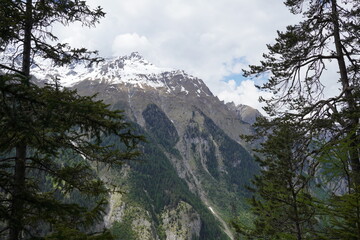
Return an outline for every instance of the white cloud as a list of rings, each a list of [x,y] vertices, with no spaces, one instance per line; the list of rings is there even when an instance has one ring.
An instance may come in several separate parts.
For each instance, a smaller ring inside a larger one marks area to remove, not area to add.
[[[219,92],[218,96],[220,100],[224,100],[226,102],[233,102],[236,104],[243,104],[248,105],[259,110],[262,114],[266,113],[261,109],[264,105],[258,101],[260,97],[266,98],[270,98],[271,94],[267,92],[262,91],[255,87],[255,84],[253,80],[243,80],[238,86],[234,80],[231,80],[227,82],[223,82],[221,90]]]
[[[138,52],[136,51],[142,52],[146,52],[150,44],[148,40],[145,36],[140,36],[136,33],[125,33],[127,34],[123,34],[117,35],[113,41],[112,46],[112,51],[113,55],[119,56],[124,55],[128,55],[132,53],[133,52]]]
[[[186,0],[87,0],[91,6],[101,5],[107,14],[97,27],[93,29],[83,28],[79,25],[56,29],[60,38],[68,40],[76,46],[81,45],[93,49],[97,49],[103,57],[127,54],[131,51],[138,51],[151,62],[162,67],[182,69],[204,80],[214,94],[219,96],[223,77],[239,73],[245,62],[251,64],[257,64],[266,48],[266,43],[271,43],[276,36],[276,30],[283,30],[286,25],[296,22],[296,17],[289,13],[282,1],[274,0]],[[237,99],[238,90],[235,86],[231,95]],[[233,61],[240,58],[244,60],[241,64]]]

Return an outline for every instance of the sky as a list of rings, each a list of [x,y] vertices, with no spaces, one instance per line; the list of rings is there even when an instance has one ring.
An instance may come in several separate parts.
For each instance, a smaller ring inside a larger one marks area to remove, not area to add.
[[[72,24],[66,27],[56,27],[55,32],[63,42],[67,42],[76,47],[86,47],[90,49],[98,49],[101,57],[123,56],[135,51],[140,53],[143,57],[155,65],[168,68],[184,70],[188,73],[202,79],[214,94],[226,102],[249,105],[258,109],[262,109],[258,99],[262,93],[253,84],[261,85],[267,79],[245,79],[240,72],[250,64],[258,64],[263,54],[266,50],[266,44],[273,43],[277,35],[276,30],[284,30],[287,25],[297,23],[300,17],[292,15],[281,0],[87,0],[90,6],[101,6],[107,14],[95,28],[85,28],[78,24]]]

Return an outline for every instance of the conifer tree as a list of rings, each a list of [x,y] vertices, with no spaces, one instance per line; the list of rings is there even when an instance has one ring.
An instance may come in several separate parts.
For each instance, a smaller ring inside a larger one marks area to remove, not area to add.
[[[360,184],[360,167],[358,129],[359,125],[359,80],[360,76],[359,57],[360,50],[359,39],[360,17],[359,19],[360,6],[359,2],[348,0],[344,1],[334,0],[315,1],[301,0],[289,0],[284,3],[289,7],[291,12],[297,14],[303,14],[304,18],[299,24],[288,26],[285,32],[278,32],[278,37],[275,44],[268,45],[269,53],[264,54],[264,59],[259,66],[250,66],[250,70],[245,72],[246,77],[266,73],[270,73],[270,80],[261,88],[274,92],[274,98],[266,100],[267,106],[265,110],[271,115],[292,117],[295,121],[311,123],[309,130],[309,136],[319,135],[325,136],[332,141],[336,141],[342,138],[350,139],[352,147],[348,150],[350,163],[352,171],[352,183],[354,188]],[[330,65],[330,61],[336,61],[339,75],[339,82],[340,92],[334,96],[327,98],[323,97],[323,91],[326,84],[323,74],[326,69]]]
[[[244,70],[245,76],[258,76],[262,74],[269,76],[269,81],[263,85],[262,89],[273,93],[273,97],[267,100],[262,99],[266,104],[265,109],[270,116],[284,122],[291,121],[294,131],[300,126],[302,136],[312,147],[310,152],[313,166],[312,175],[314,181],[321,185],[324,192],[320,194],[310,190],[313,196],[322,195],[317,204],[317,219],[323,219],[316,232],[316,238],[325,239],[360,239],[360,141],[359,136],[360,98],[360,2],[355,0],[288,0],[284,2],[293,14],[302,14],[302,21],[297,24],[288,26],[285,31],[279,31],[275,43],[267,46],[269,52],[263,55],[264,59],[259,65],[252,65],[249,70]],[[329,76],[334,76],[333,82],[338,80],[339,91],[331,96],[325,94],[325,89],[328,84]],[[268,125],[260,123],[265,131]],[[265,179],[267,175],[262,175],[259,179]],[[284,199],[291,195],[283,195]],[[275,149],[282,146],[274,145]],[[333,75],[325,73],[331,71]],[[262,188],[267,186],[263,182]],[[300,176],[295,172],[295,176]]]
[[[31,73],[30,69],[34,56],[52,60],[54,67],[80,60],[95,62],[101,60],[84,48],[74,49],[65,44],[51,44],[58,39],[50,30],[54,23],[67,24],[78,21],[85,26],[92,26],[105,15],[101,8],[91,9],[85,1],[71,0],[28,0],[24,1],[2,0],[0,7],[0,52],[7,52],[9,48],[15,48],[12,62],[0,62],[0,157],[0,237],[13,240],[44,237],[46,233],[51,233],[48,239],[94,239],[111,237],[108,232],[88,236],[88,228],[101,218],[104,211],[107,190],[100,179],[94,174],[93,167],[95,163],[99,165],[120,165],[124,160],[132,159],[138,155],[137,144],[143,138],[133,134],[120,111],[110,111],[108,106],[92,97],[81,97],[74,91],[63,88],[56,83],[40,87],[31,82]],[[93,196],[99,202],[85,206],[68,201],[70,195],[78,193]],[[110,145],[105,145],[102,141],[102,137],[112,134],[123,144],[123,149],[115,149]],[[79,231],[86,231],[82,235]]]
[[[234,224],[237,230],[251,239],[314,239],[317,224],[315,203],[311,193],[312,183],[312,175],[311,171],[314,169],[313,162],[309,155],[311,144],[303,137],[304,127],[292,123],[283,119],[276,119],[269,121],[264,118],[258,122],[262,132],[266,125],[267,138],[256,151],[261,157],[256,158],[261,168],[260,174],[256,176],[253,182],[253,186],[249,188],[254,194],[250,202],[252,212],[254,216],[252,227],[245,227],[240,225]]]

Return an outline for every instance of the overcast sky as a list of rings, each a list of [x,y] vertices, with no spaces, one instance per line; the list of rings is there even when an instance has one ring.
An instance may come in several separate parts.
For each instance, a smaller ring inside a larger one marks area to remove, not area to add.
[[[241,69],[250,64],[257,64],[261,58],[262,53],[266,52],[266,43],[273,43],[276,36],[276,30],[284,30],[287,25],[297,22],[298,16],[292,15],[280,0],[89,0],[88,3],[92,6],[100,5],[107,14],[95,28],[85,29],[79,25],[71,25],[65,28],[57,28],[56,31],[62,41],[67,42],[74,46],[81,46],[99,50],[102,57],[127,55],[132,52],[137,51],[152,63],[160,67],[166,67],[183,70],[203,80],[214,94],[226,102],[233,101],[238,104],[246,104],[259,109],[260,105],[257,101],[260,92],[254,87],[254,80],[244,79],[241,75]],[[256,84],[260,84],[259,80],[255,80]]]

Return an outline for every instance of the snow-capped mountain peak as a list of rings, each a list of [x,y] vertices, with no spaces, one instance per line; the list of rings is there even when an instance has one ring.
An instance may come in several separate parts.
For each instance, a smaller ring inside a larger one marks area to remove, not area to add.
[[[154,76],[166,72],[174,71],[171,69],[159,68],[150,63],[137,53],[132,53],[130,56],[106,58],[102,62],[89,66],[82,62],[74,63],[68,66],[58,67],[51,67],[51,62],[47,60],[40,62],[35,59],[35,63],[32,69],[32,73],[36,78],[41,79],[57,78],[63,86],[68,87],[72,86],[80,81],[87,80],[95,80],[106,81],[111,84],[126,83],[135,84],[142,80],[140,76]],[[147,83],[154,87],[158,87],[157,84]]]
[[[185,94],[194,93],[192,94],[200,97],[201,95],[212,96],[212,94],[203,82],[203,81],[184,72],[185,71],[166,68],[161,68],[154,65],[145,59],[139,53],[135,52],[127,56],[107,58],[102,62],[88,66],[82,62],[74,63],[69,66],[53,68],[47,63],[43,62],[44,66],[40,64],[32,69],[33,75],[39,79],[58,79],[61,84],[66,87],[70,87],[84,80],[103,82],[114,85],[131,85],[138,88],[147,89],[151,88],[156,89],[161,89],[168,93],[177,93],[181,92]]]
[[[87,63],[80,61],[64,66],[58,66],[54,67],[51,60],[35,57],[31,70],[31,74],[38,79],[50,82],[56,80],[64,87],[72,87],[85,80],[105,83],[113,85],[131,86],[146,90],[147,89],[156,89],[164,92],[177,94],[181,93],[186,95],[190,94],[194,96],[213,96],[203,81],[186,73],[181,70],[157,67],[145,59],[138,52],[134,52],[127,56],[106,58],[100,62],[89,66]],[[0,59],[5,62],[9,61],[12,58],[4,54]]]

